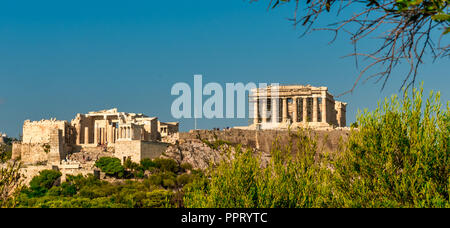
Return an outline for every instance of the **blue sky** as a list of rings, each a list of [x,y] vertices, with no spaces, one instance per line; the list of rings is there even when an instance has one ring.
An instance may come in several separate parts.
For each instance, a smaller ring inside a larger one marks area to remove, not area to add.
[[[70,120],[78,113],[116,107],[125,112],[136,112],[158,117],[163,121],[175,121],[170,112],[171,103],[176,97],[170,95],[170,88],[177,82],[193,83],[193,74],[202,74],[204,83],[217,82],[224,84],[228,82],[277,82],[285,84],[310,84],[316,86],[327,86],[334,95],[349,90],[358,74],[353,59],[341,57],[351,52],[352,48],[347,37],[341,36],[333,45],[327,45],[332,34],[318,31],[300,39],[301,31],[293,27],[286,19],[292,15],[292,8],[286,7],[271,11],[266,11],[268,0],[250,4],[246,1],[214,1],[208,0],[184,1],[180,0],[164,1],[37,1],[14,0],[0,2],[0,130],[14,136],[19,136],[24,119],[38,120],[53,117],[64,120]],[[355,91],[338,99],[349,103],[347,114],[348,123],[354,122],[358,109],[375,109],[378,100],[397,92],[404,76],[399,72],[395,72],[387,87],[381,92],[381,84],[375,84],[371,81],[359,85]],[[418,81],[424,80],[426,91],[440,89],[444,103],[449,100],[448,58],[434,63],[428,59],[421,69]],[[205,120],[198,121],[199,128],[223,127],[248,124],[248,119],[227,119]],[[194,127],[194,119],[181,119],[181,124],[183,132]],[[327,24],[335,21],[335,15],[329,15],[321,19]],[[373,41],[362,42],[362,48],[373,46]]]

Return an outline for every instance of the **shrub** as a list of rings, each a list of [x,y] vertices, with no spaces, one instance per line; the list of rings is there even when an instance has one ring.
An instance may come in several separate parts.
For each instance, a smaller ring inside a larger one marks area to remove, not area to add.
[[[16,199],[20,192],[23,187],[23,176],[21,172],[22,163],[14,161],[7,164],[6,167],[0,167],[0,208],[7,207],[14,207]]]
[[[76,187],[77,191],[81,189],[84,186],[100,186],[102,185],[102,181],[101,181],[96,177],[92,174],[88,174],[86,177],[81,174],[80,174],[76,176],[71,175],[67,175],[66,178],[66,182]]]
[[[422,98],[423,89],[415,90],[409,96],[406,92],[402,100],[395,96],[379,104],[378,108],[372,112],[365,111],[358,116],[357,122],[359,129],[351,134],[345,151],[336,166],[336,180],[337,206],[344,207],[449,207],[449,163],[449,139],[450,135],[449,106],[443,112],[440,101],[440,94],[431,92],[427,101],[423,105]]]
[[[141,160],[140,164],[143,170],[150,170],[151,168],[155,168],[157,167],[156,163],[155,163],[150,159],[146,158],[146,159]]]
[[[4,163],[10,160],[12,155],[12,146],[7,144],[0,144],[0,163]]]
[[[126,169],[130,169],[128,170],[134,171],[138,170],[140,167],[140,165],[132,161],[131,158],[128,157],[125,161],[123,167]]]
[[[95,166],[101,169],[101,171],[106,173],[107,175],[119,177],[120,178],[124,176],[124,168],[121,164],[121,162],[118,158],[110,157],[103,157],[96,161]]]
[[[157,186],[161,186],[165,188],[174,188],[175,186],[176,180],[176,176],[174,173],[170,172],[163,172],[165,173],[160,173],[154,174],[149,177],[149,181],[152,185]]]
[[[177,180],[177,185],[183,187],[181,186],[185,186],[185,185],[190,183],[194,180],[195,176],[196,175],[190,174],[185,173],[183,174],[182,174],[178,176],[177,177],[176,182]]]
[[[222,162],[216,169],[211,169],[204,178],[195,179],[193,183],[186,186],[184,201],[186,207],[254,208],[283,207],[324,207],[331,196],[330,184],[325,181],[329,179],[330,171],[321,168],[321,164],[315,161],[317,147],[314,141],[309,138],[306,132],[298,131],[299,140],[297,144],[300,153],[295,157],[290,156],[290,149],[284,150],[275,142],[272,154],[272,158],[267,167],[261,168],[260,157],[254,156],[251,150],[242,151],[240,147],[235,148],[236,153],[234,160]]]
[[[193,166],[189,163],[185,163],[181,164],[180,168],[184,171],[191,170],[193,169]]]
[[[154,190],[154,191],[146,193],[146,197],[142,200],[142,207],[145,208],[160,208],[165,207],[163,208],[171,207],[170,203],[170,199],[174,196],[171,192],[163,190]]]
[[[177,162],[171,159],[157,158],[153,160],[153,161],[158,169],[159,169],[164,172],[169,172],[178,173],[180,170],[180,168]]]
[[[75,195],[76,193],[77,195],[77,190],[76,186],[67,182],[65,182],[61,184],[61,195],[66,197]]]
[[[163,181],[162,186],[166,188],[175,188],[176,186],[176,184],[175,179],[171,178],[167,179],[163,179]]]
[[[74,185],[67,182],[65,182],[60,185],[62,186],[55,186],[51,187],[47,193],[47,195],[52,196],[62,196],[67,197],[74,196],[77,192],[77,190],[75,186]]]
[[[29,196],[34,197],[43,195],[56,184],[57,180],[62,176],[61,172],[53,170],[42,170],[44,171],[40,171],[39,175],[33,177],[30,183],[29,191],[28,192]]]

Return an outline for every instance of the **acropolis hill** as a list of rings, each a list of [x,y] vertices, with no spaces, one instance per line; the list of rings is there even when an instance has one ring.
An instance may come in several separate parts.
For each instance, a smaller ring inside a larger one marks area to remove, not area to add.
[[[277,140],[281,143],[287,145],[294,135],[290,133],[297,128],[306,128],[311,129],[323,145],[320,149],[328,151],[335,151],[341,138],[347,138],[348,130],[344,127],[346,123],[346,103],[335,101],[326,87],[319,87],[292,85],[279,87],[279,91],[274,95],[272,87],[253,90],[249,97],[256,111],[251,125],[229,129],[211,131],[207,130],[193,130],[189,132],[179,133],[179,122],[160,122],[157,117],[150,117],[143,114],[120,112],[116,109],[95,111],[84,114],[77,114],[73,120],[69,121],[55,119],[35,121],[25,120],[23,127],[23,136],[22,141],[13,143],[13,150],[12,159],[20,159],[26,166],[27,176],[32,177],[41,169],[59,169],[63,174],[63,179],[66,174],[86,174],[99,172],[94,166],[95,161],[101,157],[116,157],[123,162],[128,159],[138,163],[143,159],[162,157],[171,158],[180,163],[190,163],[196,168],[205,169],[211,162],[216,163],[224,159],[224,155],[216,148],[211,148],[205,141],[223,140],[234,145],[240,144],[255,151],[261,151],[269,157],[273,141]]]

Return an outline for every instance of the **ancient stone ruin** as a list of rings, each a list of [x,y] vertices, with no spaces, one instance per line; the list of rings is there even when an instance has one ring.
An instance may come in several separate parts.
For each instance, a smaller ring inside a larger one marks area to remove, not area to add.
[[[17,142],[13,144],[13,153],[12,158],[16,159],[20,158],[22,162],[26,164],[49,163],[55,165],[61,165],[63,160],[67,160],[68,155],[78,152],[99,150],[109,152],[116,157],[122,160],[129,158],[134,162],[138,162],[145,158],[152,158],[157,157],[168,147],[167,143],[163,143],[164,139],[170,137],[175,137],[178,133],[179,123],[165,123],[161,122],[155,117],[150,117],[140,114],[120,112],[116,109],[111,109],[83,114],[77,114],[75,118],[70,122],[53,119],[47,120],[35,121],[25,120],[23,127],[23,137],[21,142]]]
[[[269,86],[265,88],[260,88],[252,90],[249,96],[249,102],[253,104],[254,108],[253,115],[254,115],[253,122],[247,129],[286,129],[296,127],[327,128],[332,127],[346,127],[346,103],[334,100],[334,98],[328,91],[328,87],[313,87],[309,85],[305,86],[299,85],[286,85],[284,86]]]

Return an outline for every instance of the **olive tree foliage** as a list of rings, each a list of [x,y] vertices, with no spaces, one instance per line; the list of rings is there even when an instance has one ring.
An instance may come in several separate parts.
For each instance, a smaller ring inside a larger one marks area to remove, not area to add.
[[[339,199],[338,207],[450,207],[449,195],[450,181],[450,110],[448,102],[446,108],[442,107],[440,100],[440,93],[431,92],[429,98],[424,101],[422,97],[423,89],[413,89],[410,95],[405,94],[402,99],[395,96],[380,103],[378,108],[371,112],[363,111],[357,119],[358,129],[351,134],[344,153],[335,165],[335,197]]]
[[[395,67],[402,62],[406,62],[409,66],[401,87],[414,86],[419,67],[424,60],[424,55],[427,51],[435,60],[439,58],[449,58],[449,53],[448,34],[450,30],[450,17],[448,5],[449,0],[307,0],[303,1],[295,0],[270,0],[269,7],[273,9],[285,5],[294,5],[294,16],[290,19],[296,26],[301,25],[304,29],[305,34],[311,31],[320,30],[332,31],[333,35],[332,43],[341,32],[349,33],[351,41],[354,46],[354,52],[348,56],[355,57],[356,65],[359,69],[359,62],[364,60],[364,65],[360,68],[360,73],[353,86],[347,93],[352,92],[362,78],[383,81],[382,87],[383,89]],[[357,43],[362,39],[371,37],[381,39],[381,43],[372,50],[359,51]],[[314,26],[319,21],[319,17],[331,12],[337,12],[337,21],[323,28]],[[258,0],[249,0],[253,2]]]
[[[12,161],[5,164],[4,163],[5,167],[0,167],[0,208],[11,207],[15,207],[16,202],[15,197],[16,193],[20,191],[23,186],[23,177],[20,172],[21,164],[19,161]]]
[[[327,161],[326,156],[317,153],[317,143],[311,136],[309,131],[299,131],[293,135],[297,142],[296,146],[299,152],[296,156],[292,156],[293,143],[285,147],[274,141],[269,163],[264,167],[260,161],[261,157],[253,154],[252,150],[243,150],[239,145],[235,149],[236,153],[234,158],[221,162],[219,166],[210,168],[203,179],[199,178],[185,187],[184,203],[187,208],[280,208],[303,207],[329,207],[332,199],[331,172],[323,167]],[[317,157],[324,157],[317,162]],[[227,154],[231,153],[228,148]]]

